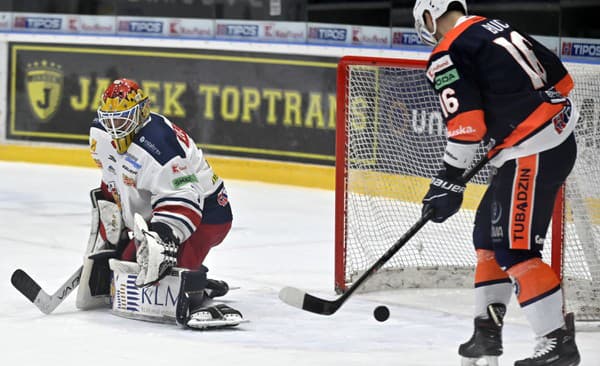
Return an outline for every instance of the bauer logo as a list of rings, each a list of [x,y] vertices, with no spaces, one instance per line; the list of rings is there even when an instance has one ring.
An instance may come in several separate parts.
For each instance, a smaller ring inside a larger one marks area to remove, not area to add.
[[[62,66],[46,59],[39,61],[35,61],[27,64],[26,69],[26,87],[30,106],[35,117],[41,122],[48,122],[58,109],[62,96],[64,75],[62,70]]]
[[[217,35],[220,36],[245,37],[259,37],[259,25],[239,24],[217,24]]]
[[[49,30],[60,30],[62,26],[62,18],[47,17],[43,17],[15,16],[14,21],[14,28],[28,29]]]
[[[347,30],[342,28],[327,28],[311,27],[309,30],[309,38],[312,39],[330,41],[345,42],[347,37]]]
[[[154,34],[162,34],[163,30],[163,23],[155,21],[119,21],[119,25],[118,30],[121,32],[141,33]]]
[[[600,44],[586,43],[564,42],[562,48],[562,55],[565,56],[585,57],[589,57],[600,58]]]

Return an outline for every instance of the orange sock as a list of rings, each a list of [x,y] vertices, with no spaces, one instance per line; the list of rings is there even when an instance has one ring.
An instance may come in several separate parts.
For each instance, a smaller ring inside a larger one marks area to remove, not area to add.
[[[518,264],[508,269],[507,271],[514,281],[518,301],[536,336],[542,336],[564,325],[563,306],[563,298],[560,281],[551,267],[538,258],[533,258]]]
[[[488,305],[495,303],[501,303],[508,306],[513,290],[513,286],[507,274],[501,268],[496,261],[494,252],[490,250],[477,249],[477,263],[475,271],[475,293],[474,314],[475,318],[480,317],[487,318],[487,311]]]
[[[506,272],[503,271],[497,262],[495,258],[494,252],[490,250],[479,249],[476,251],[477,255],[477,264],[475,270],[475,287],[478,287],[501,282],[511,282]]]
[[[514,279],[518,301],[521,306],[525,306],[560,289],[560,281],[550,266],[545,263],[539,258],[533,258],[515,265],[507,270],[510,276]]]

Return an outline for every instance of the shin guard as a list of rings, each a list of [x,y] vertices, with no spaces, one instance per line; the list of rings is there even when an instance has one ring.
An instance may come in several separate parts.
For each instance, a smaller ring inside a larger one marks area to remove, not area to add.
[[[488,307],[490,304],[499,303],[505,306],[509,303],[512,293],[512,284],[507,273],[502,270],[495,259],[494,252],[490,250],[477,249],[477,264],[475,270],[475,318],[479,317],[486,318],[488,314]]]
[[[522,308],[534,332],[538,336],[542,336],[564,325],[563,308],[563,297],[561,289],[560,281],[550,266],[545,263],[539,258],[533,258],[517,264],[506,270],[513,279],[518,302]]]

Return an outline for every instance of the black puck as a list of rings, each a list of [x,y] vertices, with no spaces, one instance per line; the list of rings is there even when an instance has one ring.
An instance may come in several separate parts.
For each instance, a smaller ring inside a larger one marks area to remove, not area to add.
[[[374,310],[374,316],[377,321],[381,322],[386,321],[389,317],[390,313],[388,308],[385,306],[377,306]]]

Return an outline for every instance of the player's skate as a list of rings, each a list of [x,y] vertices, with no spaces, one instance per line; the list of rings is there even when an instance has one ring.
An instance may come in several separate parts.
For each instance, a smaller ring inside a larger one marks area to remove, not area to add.
[[[195,329],[202,329],[219,328],[236,326],[243,322],[244,320],[240,312],[224,304],[219,304],[217,305],[209,306],[194,310],[192,310],[189,318],[186,324],[189,327]]]
[[[515,362],[514,366],[575,366],[580,364],[580,356],[575,341],[575,337],[574,316],[572,312],[565,316],[565,327],[557,329],[553,331],[545,336],[539,338],[538,343],[535,348],[535,354],[530,358],[520,360]]]
[[[474,333],[470,340],[464,343],[459,346],[459,353],[462,357],[462,366],[486,365],[493,366],[498,366],[498,356],[502,355],[503,352],[501,331],[502,333],[503,320],[506,310],[505,304],[496,303],[488,306],[487,312],[489,317],[485,319],[481,317],[475,318],[474,323]]]

